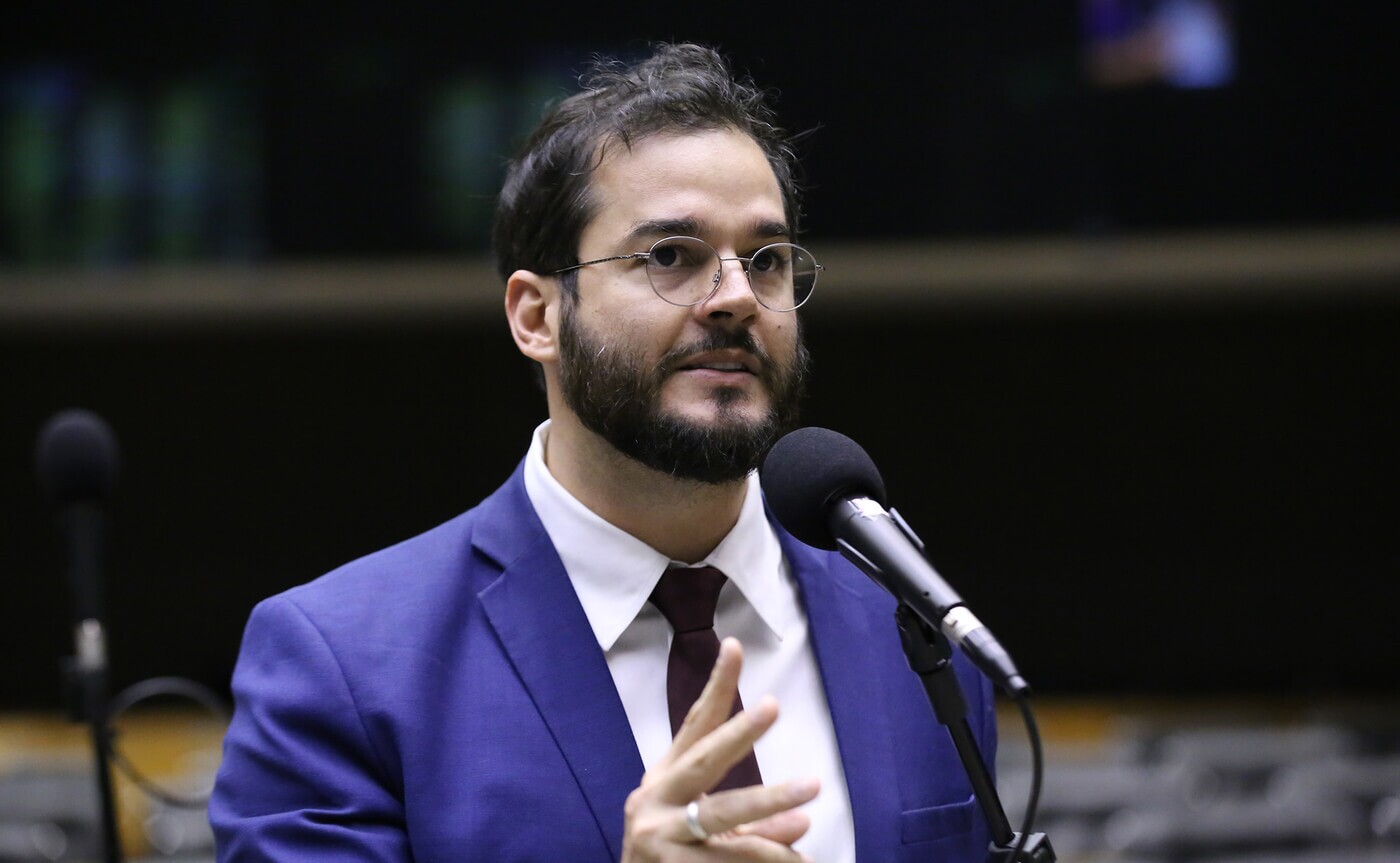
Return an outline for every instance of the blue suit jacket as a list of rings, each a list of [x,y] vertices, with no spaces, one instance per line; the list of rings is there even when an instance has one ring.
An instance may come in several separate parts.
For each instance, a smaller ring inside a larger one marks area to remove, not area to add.
[[[640,782],[644,767],[605,661],[569,579],[525,492],[521,470],[478,507],[414,539],[371,555],[259,604],[250,618],[232,683],[237,702],[210,811],[222,861],[611,861],[620,858],[624,799]],[[860,861],[983,861],[988,833],[948,734],[934,720],[919,680],[907,667],[893,620],[894,601],[840,557],[799,543],[780,529],[783,548],[800,587],[853,806],[857,853]],[[990,764],[995,754],[991,686],[958,656],[958,673],[969,701],[969,719]]]

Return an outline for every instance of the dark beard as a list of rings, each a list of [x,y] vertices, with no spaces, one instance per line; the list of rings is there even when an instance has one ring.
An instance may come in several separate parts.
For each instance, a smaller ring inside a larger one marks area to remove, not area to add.
[[[797,426],[809,359],[799,329],[792,364],[782,368],[754,341],[749,331],[712,330],[699,342],[672,350],[652,367],[635,348],[622,349],[593,339],[575,320],[571,303],[566,302],[561,315],[559,380],[564,400],[587,428],[604,438],[618,451],[651,468],[677,478],[718,485],[739,480],[758,467],[766,453],[781,436]],[[770,395],[771,405],[764,419],[754,422],[743,417],[736,407],[747,395],[730,387],[715,389],[713,396],[720,410],[714,424],[701,424],[663,413],[660,389],[682,360],[706,351],[739,348],[753,354],[760,362],[759,378]]]

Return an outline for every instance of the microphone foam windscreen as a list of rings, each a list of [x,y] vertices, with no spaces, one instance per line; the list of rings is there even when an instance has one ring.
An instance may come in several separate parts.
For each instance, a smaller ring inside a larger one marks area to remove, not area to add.
[[[817,427],[806,427],[787,434],[772,447],[760,469],[760,479],[767,502],[781,524],[794,536],[809,545],[834,551],[836,545],[827,523],[829,506],[844,496],[866,496],[885,506],[886,490],[880,473],[864,449],[849,437],[834,431]]]
[[[50,502],[60,506],[80,501],[101,500],[109,496],[115,485],[119,461],[118,444],[108,424],[96,414],[83,409],[71,409],[56,414],[41,428],[36,448],[36,465],[41,488]]]

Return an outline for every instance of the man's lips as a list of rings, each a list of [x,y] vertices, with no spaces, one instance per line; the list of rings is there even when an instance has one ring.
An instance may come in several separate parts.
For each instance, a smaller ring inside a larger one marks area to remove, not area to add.
[[[740,387],[747,386],[748,382],[757,380],[756,376],[746,370],[727,370],[701,367],[703,368],[685,368],[677,369],[675,374],[682,379],[705,386],[717,386]]]
[[[703,372],[711,372],[723,374],[744,374],[755,375],[759,373],[760,363],[757,357],[745,351],[728,350],[701,354],[688,358],[675,366],[676,371]]]

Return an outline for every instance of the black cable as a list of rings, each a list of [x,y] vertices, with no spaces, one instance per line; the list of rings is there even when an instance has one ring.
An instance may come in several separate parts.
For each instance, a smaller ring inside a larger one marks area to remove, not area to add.
[[[165,789],[139,771],[117,744],[118,736],[115,730],[115,722],[131,708],[144,701],[161,696],[174,696],[183,697],[195,702],[216,718],[227,723],[231,714],[224,700],[209,688],[190,680],[176,677],[159,677],[137,682],[116,695],[110,702],[106,720],[111,747],[110,754],[112,762],[141,790],[149,796],[169,805],[182,808],[200,808],[207,805],[212,791],[188,795]]]
[[[1043,754],[1040,736],[1028,698],[1024,696],[1013,698],[1022,715],[1032,751],[1032,779],[1030,791],[1019,837],[1008,859],[1010,863],[1018,863],[1030,836],[1040,796],[1043,768]]]

